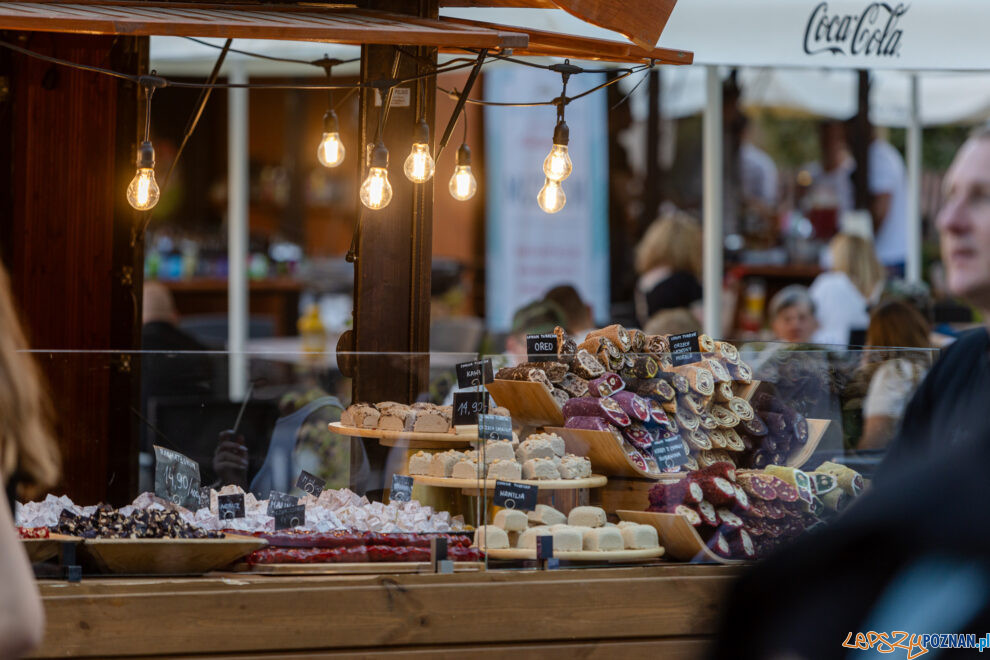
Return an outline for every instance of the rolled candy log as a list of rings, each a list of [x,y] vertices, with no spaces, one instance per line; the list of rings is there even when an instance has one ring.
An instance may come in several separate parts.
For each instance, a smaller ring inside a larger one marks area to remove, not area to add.
[[[554,386],[551,395],[557,404],[557,405],[562,407],[572,396],[565,390],[559,387]]]
[[[759,438],[767,435],[769,431],[766,425],[760,417],[754,415],[753,420],[742,420],[739,426],[746,434],[755,438]]]
[[[733,397],[728,400],[726,406],[731,412],[737,416],[740,421],[746,421],[754,419],[754,409],[746,400],[739,397]]]
[[[714,352],[716,357],[730,363],[738,363],[740,356],[738,349],[733,345],[727,342],[719,341],[715,343],[715,348]]]
[[[720,556],[730,559],[732,550],[729,542],[722,532],[716,531],[707,543],[708,547],[714,552]]]
[[[600,417],[613,424],[620,427],[630,426],[631,421],[630,416],[626,413],[617,401],[611,398],[578,397],[568,400],[564,405],[562,411],[565,419],[575,416],[583,417],[585,416]],[[645,414],[641,421],[645,421]]]
[[[758,469],[762,469],[771,464],[772,462],[772,453],[764,449],[759,449],[753,453],[750,463],[753,468]]]
[[[727,442],[725,434],[722,429],[716,429],[708,432],[708,438],[710,441],[713,449],[725,449],[727,446]]]
[[[630,351],[637,354],[647,352],[647,335],[639,329],[629,329],[628,332],[630,339]]]
[[[578,344],[578,350],[584,350],[594,355],[604,348],[604,344],[605,338],[600,336],[592,336],[588,335],[585,340]]]
[[[496,374],[497,379],[520,381],[537,382],[541,384],[546,388],[548,392],[552,393],[553,389],[553,384],[549,379],[543,369],[535,367],[521,366],[500,369]]]
[[[650,379],[654,378],[659,370],[659,365],[656,359],[647,354],[633,355],[635,354],[626,354],[625,359],[626,363],[623,367],[622,374],[627,378]]]
[[[733,364],[732,363],[726,364],[727,368],[735,381],[745,384],[751,384],[753,376],[751,368],[743,362]]]
[[[651,353],[656,354],[670,353],[670,346],[669,341],[666,335],[647,335],[646,340],[646,350]]]
[[[791,415],[787,416],[789,424],[791,428],[793,439],[801,445],[807,443],[809,436],[809,428],[807,420],[804,416],[797,412],[793,412]]]
[[[669,353],[661,353],[659,354],[655,354],[661,369],[665,371],[669,371],[673,369],[673,364],[672,355]]]
[[[672,483],[659,483],[652,486],[648,494],[648,498],[651,505],[659,507],[670,506],[681,504],[696,504],[703,501],[703,492],[699,484],[687,479],[683,479]]]
[[[605,374],[588,382],[588,392],[590,396],[597,397],[606,397],[625,389],[626,385],[625,381],[618,375],[607,371]]]
[[[644,380],[638,380],[627,382],[629,389],[646,398],[660,402],[673,401],[676,396],[676,392],[671,384],[665,380],[658,378],[653,378]]]
[[[742,438],[734,428],[722,430],[726,443],[726,450],[737,452],[741,452],[746,450],[745,444]]]
[[[648,430],[642,423],[633,422],[631,425],[622,430],[623,437],[631,444],[639,450],[643,452],[649,452],[652,444],[655,439],[655,435]]]
[[[831,511],[839,512],[845,509],[852,500],[841,488],[837,488],[820,496],[826,508]]]
[[[828,461],[821,464],[817,469],[818,472],[822,472],[833,475],[837,478],[839,487],[848,495],[855,497],[865,489],[865,481],[859,473],[845,465]]]
[[[559,384],[560,388],[565,390],[572,397],[581,397],[589,395],[589,381],[573,373],[568,372],[564,377]]]
[[[677,415],[678,407],[676,399],[671,401],[662,401],[661,405],[665,412],[669,415]]]
[[[719,507],[715,509],[720,524],[733,529],[739,529],[743,527],[744,523],[742,519],[728,508],[724,507]]]
[[[558,361],[570,366],[573,362],[578,349],[576,341],[572,338],[568,337],[558,344]]]
[[[689,456],[685,463],[681,466],[684,470],[689,471],[695,471],[701,468],[695,456]],[[673,472],[679,471],[679,469],[672,469]]]
[[[711,372],[716,383],[727,383],[732,381],[732,377],[728,371],[719,360],[712,358],[707,358],[702,361],[702,365]]]
[[[773,453],[778,451],[779,446],[776,437],[773,435],[768,435],[761,439],[760,447],[764,450]]]
[[[697,415],[701,415],[705,410],[705,398],[694,392],[690,392],[677,398],[678,406],[687,409]]]
[[[688,431],[684,436],[685,439],[688,445],[695,450],[700,451],[706,451],[712,449],[712,443],[708,435],[697,429],[692,431]]]
[[[549,362],[525,363],[516,367],[516,371],[524,372],[529,369],[538,369],[543,371],[550,382],[556,384],[561,382],[564,377],[568,372],[568,366],[561,362],[551,361]]]
[[[751,504],[748,496],[743,488],[737,483],[734,484],[735,494],[735,510],[738,512],[747,513],[751,508]]]
[[[703,353],[713,353],[715,350],[715,342],[709,335],[705,334],[700,334],[698,338],[699,347]]]
[[[788,431],[788,426],[787,419],[783,414],[761,410],[760,415],[771,433],[777,435],[781,435]]]
[[[670,428],[670,419],[660,403],[652,399],[646,399],[649,410],[650,418],[647,423],[652,424],[659,425],[666,428]]]
[[[720,461],[699,470],[698,477],[718,477],[734,483],[737,479],[737,472],[735,466],[730,462]]]
[[[678,408],[675,414],[675,418],[679,425],[685,429],[690,430],[697,430],[700,426],[700,418],[688,409],[684,408]]]
[[[716,463],[718,460],[711,450],[702,450],[697,452],[696,456],[700,467],[699,469],[703,469]]]
[[[775,520],[781,520],[787,517],[787,513],[785,508],[781,503],[776,500],[763,502],[765,517]]]
[[[680,367],[676,367],[674,371],[687,378],[690,389],[704,396],[710,396],[714,394],[715,382],[711,373],[708,369],[698,366],[690,365]]]
[[[669,371],[659,371],[657,377],[666,381],[670,384],[677,393],[683,394],[687,394],[691,389],[690,383],[686,376],[677,372],[667,370]]]
[[[718,525],[718,519],[715,507],[709,502],[703,500],[697,503],[696,508],[704,524],[708,526],[715,527]],[[690,482],[690,480],[682,480]]]
[[[614,324],[601,329],[591,331],[587,336],[588,338],[599,337],[603,337],[607,338],[624,352],[628,352],[631,347],[631,338],[629,333],[621,324]]]
[[[711,414],[707,411],[706,411],[699,415],[700,423],[700,427],[706,431],[711,431],[716,429],[720,426],[718,420]]]
[[[731,383],[727,382],[716,383],[716,388],[714,398],[715,401],[722,403],[728,402],[733,398],[735,398]]]
[[[743,559],[754,559],[757,555],[756,549],[752,539],[746,529],[736,529],[736,534],[729,539],[730,556],[734,558]]]
[[[747,494],[754,498],[761,500],[773,500],[777,497],[775,488],[771,479],[757,473],[749,472],[739,472],[737,475],[738,482],[742,485]]]
[[[726,462],[731,464],[735,467],[735,462],[732,454],[724,449],[722,450],[712,450],[717,460],[721,462]]]
[[[714,405],[711,410],[711,414],[717,421],[719,426],[729,428],[737,426],[740,422],[740,417],[738,416],[728,408],[718,405]]]
[[[572,371],[579,377],[590,380],[599,377],[605,373],[605,369],[597,359],[586,350],[580,348],[575,355],[574,359],[571,366]]]
[[[763,411],[767,411],[784,414],[792,411],[783,401],[780,397],[765,391],[761,391],[756,393],[752,398],[751,402],[754,408]]]
[[[641,422],[645,422],[651,420],[649,404],[647,400],[631,392],[625,391],[620,391],[613,394],[610,398],[613,399],[630,418]]]
[[[683,504],[671,505],[660,507],[657,512],[674,514],[682,516],[692,527],[699,527],[702,523],[699,513],[693,507]],[[657,509],[651,507],[650,511],[656,511]]]

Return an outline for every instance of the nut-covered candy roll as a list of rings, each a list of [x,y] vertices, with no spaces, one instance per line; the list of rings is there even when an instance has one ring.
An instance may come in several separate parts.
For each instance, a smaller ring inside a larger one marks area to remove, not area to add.
[[[678,408],[675,414],[676,420],[680,427],[689,430],[697,430],[700,426],[700,418],[688,409],[684,408]]]
[[[753,376],[751,368],[746,364],[740,361],[739,363],[726,365],[730,373],[735,381],[745,384],[751,384]]]
[[[699,347],[703,353],[714,353],[716,346],[715,341],[709,336],[705,334],[700,334],[698,338]]]
[[[598,398],[610,396],[615,393],[624,390],[626,385],[623,379],[615,373],[607,372],[605,374],[588,382],[588,391],[589,395]]]
[[[711,396],[714,394],[715,382],[711,372],[707,369],[702,367],[691,365],[675,368],[675,372],[687,378],[690,389],[695,391],[704,396]]]
[[[647,335],[646,340],[646,350],[651,353],[656,354],[662,354],[671,352],[668,338],[664,335]]]
[[[714,379],[716,383],[726,383],[731,382],[732,378],[728,370],[723,365],[721,361],[713,358],[705,358],[702,363],[704,367],[711,371]]]
[[[708,432],[708,437],[711,442],[712,448],[717,449],[723,449],[727,447],[727,442],[725,432],[721,429],[716,429]]]
[[[739,361],[740,357],[738,349],[733,345],[727,342],[720,341],[715,343],[715,356],[729,363],[736,363]]]
[[[697,502],[697,510],[705,525],[713,527],[718,526],[718,520],[715,507],[710,503],[706,501]]]
[[[688,392],[690,393],[678,397],[677,400],[679,406],[687,409],[697,415],[701,415],[705,410],[705,402],[703,397],[694,392]]]
[[[740,422],[740,417],[735,414],[728,408],[718,405],[712,407],[711,412],[712,416],[717,420],[719,426],[727,428],[731,428],[737,426]]]
[[[657,378],[639,381],[633,391],[641,396],[661,402],[674,400],[676,393],[671,384],[664,380]]]
[[[651,419],[649,405],[646,400],[631,392],[625,391],[620,391],[614,393],[611,397],[631,419],[642,422],[646,422]]]
[[[627,352],[631,349],[632,341],[628,331],[624,327],[619,324],[614,324],[604,328],[590,332],[587,337],[606,337],[623,352]]]
[[[555,386],[550,394],[557,404],[557,405],[562,407],[571,397],[569,393],[561,388]]]
[[[726,443],[726,449],[735,452],[741,452],[746,450],[745,444],[735,428],[731,428],[722,430]]]
[[[670,384],[677,393],[686,394],[690,391],[691,387],[687,377],[680,373],[668,370],[658,372],[657,377],[666,381]]]
[[[760,417],[754,415],[753,419],[749,420],[743,419],[740,424],[740,427],[747,435],[759,438],[767,435],[769,431],[766,425]]]
[[[589,395],[588,381],[573,373],[568,372],[564,377],[559,384],[559,387],[564,390],[572,397],[581,397]]]
[[[573,362],[571,366],[572,371],[578,376],[588,380],[599,377],[605,373],[605,369],[599,361],[591,354],[586,350],[580,349],[576,354]]]
[[[689,446],[695,450],[700,451],[706,451],[712,449],[712,443],[709,436],[698,429],[687,432],[685,438]]]
[[[588,416],[600,417],[617,426],[624,427],[632,423],[630,418],[616,401],[610,398],[579,397],[570,399],[564,405],[562,411],[565,418]]]
[[[647,335],[639,329],[629,329],[628,331],[630,339],[630,351],[637,354],[647,352]]]
[[[701,429],[708,431],[716,430],[719,426],[719,422],[713,415],[706,411],[699,415]]]
[[[717,383],[714,398],[714,400],[720,403],[725,403],[736,397],[735,396],[731,383],[727,382],[720,383]]]

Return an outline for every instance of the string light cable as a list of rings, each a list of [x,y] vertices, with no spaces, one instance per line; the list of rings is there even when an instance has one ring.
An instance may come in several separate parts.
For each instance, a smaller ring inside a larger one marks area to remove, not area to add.
[[[468,120],[466,111],[462,111],[460,116],[463,124],[463,132],[462,143],[458,149],[455,169],[449,181],[448,188],[453,198],[460,201],[466,201],[472,198],[477,190],[477,182],[471,168],[471,153],[467,144]]]

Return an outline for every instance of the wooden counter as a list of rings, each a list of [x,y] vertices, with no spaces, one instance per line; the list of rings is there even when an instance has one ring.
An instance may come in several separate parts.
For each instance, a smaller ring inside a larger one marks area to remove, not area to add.
[[[85,579],[80,584],[40,581],[47,617],[46,640],[36,657],[185,655],[212,654],[212,658],[283,657],[301,658],[359,656],[463,658],[465,652],[490,658],[521,651],[552,657],[597,657],[688,659],[701,657],[716,623],[718,605],[739,570],[735,567],[674,565],[630,568],[535,571],[504,570],[448,575],[340,576],[273,577],[218,573],[202,578]]]

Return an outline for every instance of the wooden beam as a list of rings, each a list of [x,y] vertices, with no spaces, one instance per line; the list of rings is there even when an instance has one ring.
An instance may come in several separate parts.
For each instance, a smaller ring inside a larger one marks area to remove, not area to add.
[[[582,20],[619,33],[624,35],[643,50],[650,50],[656,45],[676,4],[676,0],[554,0],[556,5]]]

